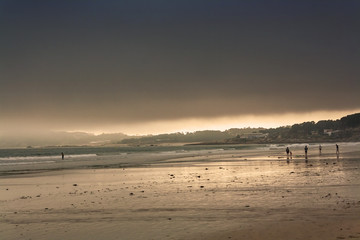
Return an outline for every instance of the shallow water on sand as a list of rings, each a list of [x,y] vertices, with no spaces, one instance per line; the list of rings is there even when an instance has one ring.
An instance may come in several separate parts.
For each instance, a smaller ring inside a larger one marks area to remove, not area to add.
[[[335,152],[335,144],[326,143],[322,144],[322,152],[320,156],[318,149],[318,144],[292,144],[286,145],[282,144],[270,144],[229,145],[212,145],[164,146],[120,147],[77,147],[59,148],[61,147],[47,148],[13,149],[0,149],[0,176],[10,174],[21,172],[40,170],[87,168],[120,167],[137,167],[146,165],[159,163],[161,164],[165,161],[184,161],[188,157],[192,157],[212,155],[228,155],[237,154],[241,157],[254,157],[254,155],[263,156],[269,156],[277,158],[283,158],[285,154],[285,149],[287,145],[292,151],[294,159],[300,159],[304,158],[304,146],[309,145],[308,157],[314,159],[324,158],[325,157],[332,158],[336,157]],[[341,152],[343,158],[347,154],[360,151],[360,143],[339,143]],[[65,159],[61,159],[61,152],[65,152]]]
[[[144,166],[117,168],[76,169],[5,176],[0,177],[0,230],[5,239],[21,239],[25,236],[29,239],[212,239],[342,239],[350,237],[360,238],[360,230],[351,223],[359,223],[360,205],[360,156],[357,149],[345,147],[338,158],[330,149],[324,151],[322,155],[310,152],[307,163],[298,149],[300,155],[287,162],[283,148],[262,151],[256,150],[234,150],[185,155],[163,154],[164,158],[159,159],[158,153]]]
[[[49,147],[39,148],[17,149],[0,149],[0,175],[5,174],[11,171],[17,171],[61,169],[86,168],[91,167],[102,167],[117,164],[125,165],[138,166],[160,160],[171,158],[180,158],[184,156],[193,156],[202,155],[210,153],[218,153],[226,151],[257,149],[263,147],[263,145],[212,145],[208,146],[196,145],[188,145],[186,146],[141,146],[127,147],[123,146],[115,147]],[[62,160],[61,153],[65,153],[65,158]]]

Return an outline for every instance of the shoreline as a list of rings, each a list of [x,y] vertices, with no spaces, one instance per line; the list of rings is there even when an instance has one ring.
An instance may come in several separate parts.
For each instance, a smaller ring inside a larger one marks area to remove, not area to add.
[[[185,156],[178,158],[153,159],[152,163],[145,167],[115,168],[70,169],[0,177],[0,231],[5,239],[48,239],[120,239],[220,239],[335,239],[360,238],[360,191],[360,152],[356,149],[344,150],[338,159],[331,153],[320,156],[311,155],[307,163],[301,157],[287,163],[279,154],[285,156],[282,148],[266,154],[254,150],[210,153],[197,156]]]

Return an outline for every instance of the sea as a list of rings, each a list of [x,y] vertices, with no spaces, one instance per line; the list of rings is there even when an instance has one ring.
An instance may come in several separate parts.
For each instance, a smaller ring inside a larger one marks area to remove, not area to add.
[[[18,148],[0,149],[0,171],[5,167],[10,170],[9,166],[24,165],[34,165],[48,163],[67,162],[71,161],[96,160],[119,158],[129,155],[146,155],[183,154],[185,153],[192,154],[208,151],[212,152],[217,151],[237,150],[261,148],[265,146],[261,145],[194,145],[172,146],[146,145],[148,146],[127,146],[105,147],[82,146],[78,147],[45,147],[23,148]],[[64,159],[62,159],[61,153],[64,153]]]
[[[156,145],[136,146],[126,146],[96,147],[92,146],[70,147],[45,147],[23,148],[0,149],[0,174],[15,171],[22,171],[38,169],[52,169],[71,168],[88,167],[96,165],[105,167],[110,166],[116,163],[126,165],[145,163],[154,160],[163,160],[167,158],[197,156],[209,154],[224,154],[239,153],[246,151],[263,152],[265,156],[267,153],[274,152],[281,153],[287,147],[296,152],[301,153],[305,145],[309,145],[309,154],[314,153],[318,151],[318,145],[322,145],[323,153],[332,152],[336,143],[302,143],[300,144],[253,144],[231,145],[193,145],[171,146]],[[340,149],[343,150],[350,149],[351,151],[360,150],[360,142],[353,142],[351,143],[339,143]],[[64,159],[62,159],[61,153],[64,153]]]

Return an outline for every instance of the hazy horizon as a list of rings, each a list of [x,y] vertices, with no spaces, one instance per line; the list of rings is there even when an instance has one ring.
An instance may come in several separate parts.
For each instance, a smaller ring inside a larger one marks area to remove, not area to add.
[[[348,115],[360,112],[360,111],[348,113],[346,112],[336,112],[336,117],[332,118],[322,118],[324,112],[313,113],[300,116],[289,114],[286,116],[293,118],[297,118],[293,122],[289,122],[287,117],[285,121],[270,122],[270,119],[274,120],[274,116],[268,116],[266,120],[269,121],[265,124],[262,124],[264,121],[254,122],[254,116],[249,116],[246,118],[242,117],[242,120],[248,119],[242,122],[245,124],[239,124],[239,120],[235,118],[226,118],[218,119],[216,125],[209,123],[209,120],[199,119],[194,119],[182,121],[182,122],[191,127],[185,129],[180,127],[175,123],[163,123],[165,122],[151,123],[153,124],[150,129],[159,129],[159,126],[166,124],[168,131],[157,131],[149,132],[149,124],[142,126],[134,126],[135,131],[131,132],[131,130],[127,132],[113,130],[109,131],[105,131],[101,130],[97,131],[84,129],[72,130],[37,129],[29,129],[19,128],[16,132],[12,129],[3,131],[0,132],[0,136],[11,137],[28,137],[38,135],[39,137],[54,133],[79,133],[90,134],[97,136],[104,134],[123,134],[130,137],[134,136],[142,136],[177,133],[187,133],[210,130],[211,131],[225,131],[234,128],[240,129],[253,128],[253,129],[260,128],[266,129],[290,126],[296,124],[300,124],[304,122],[309,122],[313,121],[316,122],[324,120],[337,120]],[[224,123],[222,126],[219,122]]]
[[[306,122],[313,121],[317,122],[323,120],[337,120],[348,115],[360,112],[360,110],[354,111],[330,112],[316,112],[301,114],[286,114],[278,116],[257,116],[224,117],[216,119],[215,124],[213,123],[213,119],[187,119],[176,122],[157,122],[149,123],[142,125],[136,125],[132,127],[128,126],[128,131],[126,132],[110,130],[111,131],[95,130],[69,130],[71,131],[62,130],[68,132],[84,132],[97,135],[101,134],[122,133],[131,136],[151,135],[181,132],[193,132],[207,130],[217,130],[222,131],[234,128],[273,128],[289,126]],[[182,125],[189,126],[185,128],[180,126]],[[164,129],[163,125],[167,125]],[[154,131],[149,131],[150,128]],[[161,129],[163,130],[156,130]]]
[[[138,1],[88,1],[84,2],[58,1],[21,1],[0,0],[0,26],[2,33],[0,40],[0,132],[47,131],[80,131],[99,134],[103,133],[119,132],[131,135],[140,135],[211,129],[216,130],[250,127],[278,127],[306,121],[333,120],[360,111],[360,50],[359,46],[360,38],[360,2],[355,0],[309,1],[267,1],[263,0],[245,1]]]

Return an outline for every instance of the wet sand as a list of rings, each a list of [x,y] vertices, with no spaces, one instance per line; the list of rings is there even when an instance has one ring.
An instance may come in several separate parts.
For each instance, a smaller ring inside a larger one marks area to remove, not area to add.
[[[300,153],[287,163],[282,150],[269,152],[238,151],[165,159],[146,166],[124,168],[70,169],[66,170],[38,172],[0,177],[0,227],[1,239],[179,239],[355,239],[360,237],[360,155],[358,151],[349,151],[340,154],[339,158],[329,152],[322,155],[310,154],[307,163]]]

